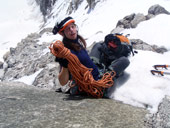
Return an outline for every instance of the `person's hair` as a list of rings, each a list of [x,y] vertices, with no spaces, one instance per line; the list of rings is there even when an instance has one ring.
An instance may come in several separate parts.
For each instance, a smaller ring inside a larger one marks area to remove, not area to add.
[[[78,51],[80,51],[82,47],[85,49],[86,49],[86,42],[84,38],[82,36],[78,35],[77,34],[78,38],[78,43],[72,42],[74,41],[67,38],[66,39],[65,35],[62,41],[64,43],[65,47],[66,47],[73,50]]]

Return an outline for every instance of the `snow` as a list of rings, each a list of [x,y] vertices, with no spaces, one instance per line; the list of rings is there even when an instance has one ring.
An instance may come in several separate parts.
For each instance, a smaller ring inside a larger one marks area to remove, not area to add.
[[[39,30],[42,21],[42,17],[33,0],[29,0],[29,2],[26,0],[17,0],[13,1],[9,0],[4,0],[6,1],[1,1],[0,10],[0,38],[0,46],[1,44],[0,51],[0,61],[3,61],[2,56],[8,51],[10,47],[16,47],[17,43],[21,41],[21,39],[25,38],[27,35],[31,33]]]
[[[153,45],[154,44],[158,45],[159,46],[163,46],[170,50],[170,47],[169,38],[166,38],[169,36],[169,32],[168,32],[170,29],[169,20],[170,22],[170,15],[162,14],[161,14],[156,17],[147,21],[141,22],[136,29],[128,29],[124,31],[123,30],[124,34],[126,34],[130,33],[131,37],[135,38],[136,39],[143,39],[144,42],[148,42]]]
[[[140,107],[145,107],[145,104],[149,104],[148,109],[152,111],[156,111],[159,103],[161,102],[162,98],[166,95],[170,95],[168,91],[169,89],[170,91],[170,83],[169,85],[170,80],[170,76],[166,75],[165,76],[151,75],[151,74],[150,70],[154,70],[153,65],[158,64],[170,64],[170,60],[167,59],[170,54],[170,52],[164,53],[166,54],[161,54],[148,51],[142,51],[138,50],[138,55],[137,53],[134,57],[130,57],[131,65],[127,68],[126,72],[130,74],[130,77],[127,82],[120,87],[116,89],[116,90],[111,96],[118,100],[122,101],[125,103],[134,105]],[[162,71],[166,71],[165,69],[161,69]]]
[[[130,57],[130,66],[126,69],[126,73],[129,75],[129,79],[122,85],[116,87],[115,91],[109,97],[134,106],[141,107],[145,107],[152,112],[156,112],[158,105],[162,99],[166,95],[170,95],[170,76],[166,75],[164,76],[152,75],[150,70],[154,69],[152,65],[159,64],[170,64],[170,60],[168,59],[170,55],[169,51],[163,54],[160,54],[149,51],[144,51],[138,50],[138,54]],[[135,13],[142,13],[146,15],[149,8],[153,5],[158,4],[164,7],[168,11],[170,12],[170,0],[125,0],[102,0],[97,5],[94,10],[89,10],[86,1],[82,2],[77,11],[73,11],[71,15],[76,21],[79,28],[79,33],[86,39],[88,47],[95,41],[100,41],[104,39],[105,35],[111,32],[115,27],[118,21],[128,15]],[[0,51],[1,55],[0,57],[0,61],[3,61],[2,56],[11,47],[15,47],[18,42],[28,34],[31,32],[38,31],[42,18],[33,0],[29,2],[29,6],[26,0],[16,0],[13,2],[6,0],[1,4],[2,8],[0,8],[0,30],[1,28],[0,37]],[[170,19],[170,15],[161,14],[157,16],[150,20],[142,22],[134,29],[129,29],[122,31],[125,34],[130,34],[130,38],[137,38],[142,40],[147,43],[151,44],[155,44],[159,46],[163,46],[170,50],[169,35],[170,25],[169,23]],[[56,4],[52,12],[52,17],[46,22],[46,27],[53,27],[56,22],[66,17],[68,4],[70,0],[66,0],[60,3],[56,3]],[[45,42],[52,42],[55,40],[61,39],[61,35],[55,35],[55,36],[50,33],[44,33],[37,43],[42,44]],[[30,76],[26,76],[18,80],[31,85],[33,81],[39,72]],[[170,70],[160,69],[163,71],[170,72]],[[49,51],[46,48],[44,52],[45,53]]]
[[[36,76],[37,78],[37,75],[44,69],[41,69],[37,71],[33,74],[28,76],[26,76],[22,77],[16,80],[13,81],[15,81],[22,82],[28,85],[32,85],[35,79]]]

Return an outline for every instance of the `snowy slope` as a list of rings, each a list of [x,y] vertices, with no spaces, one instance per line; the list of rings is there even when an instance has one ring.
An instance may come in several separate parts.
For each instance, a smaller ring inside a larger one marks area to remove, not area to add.
[[[170,95],[170,76],[155,76],[151,75],[150,70],[154,68],[152,66],[155,64],[170,64],[169,55],[170,57],[170,52],[162,54],[155,53],[147,51],[139,51],[134,57],[130,57],[131,65],[127,68],[126,73],[129,74],[129,79],[122,86],[117,86],[117,87],[113,94],[112,92],[110,97],[114,99],[119,100],[125,103],[140,107],[148,107],[148,109],[152,111],[156,111],[157,107],[161,100],[165,95]],[[104,0],[97,4],[94,10],[89,11],[86,7],[87,5],[86,0],[82,2],[77,11],[73,12],[71,15],[76,21],[76,22],[79,27],[79,33],[86,39],[89,47],[94,41],[98,41],[103,40],[105,35],[111,32],[115,28],[117,21],[121,19],[127,15],[134,13],[142,13],[146,15],[149,8],[153,5],[158,4],[162,6],[167,10],[170,11],[170,0],[133,0]],[[160,15],[148,21],[142,22],[134,29],[129,29],[122,32],[131,34],[130,38],[138,38],[150,44],[155,44],[160,46],[164,46],[169,49],[170,45],[168,42],[168,35],[170,28],[170,24],[167,22],[170,21],[170,15]],[[26,34],[30,33],[30,27],[32,32],[38,28],[34,18],[27,20],[22,19],[24,18],[14,19],[9,20],[10,23],[6,25],[1,19],[0,22],[4,24],[0,26],[2,30],[9,32],[9,30],[12,34],[7,33],[3,33],[4,38],[1,44],[1,52],[6,49],[10,46],[15,46],[16,44],[21,38],[22,33],[18,33],[22,30],[23,33]],[[66,17],[67,15],[66,11],[68,6],[69,0],[57,2],[52,12],[52,17],[46,22],[46,27],[53,27],[56,21],[60,20]],[[45,41],[51,41],[55,39],[62,39],[59,35],[54,36],[51,34],[44,34],[40,40],[39,44]],[[25,11],[23,16],[22,12],[18,17],[30,17],[30,8],[26,5],[25,0],[22,0],[22,6],[26,6],[23,11],[21,8],[20,12]],[[23,25],[20,30],[19,27],[14,27],[18,21],[22,21],[19,23]],[[36,76],[30,76],[30,82]],[[36,25],[35,29],[29,26]],[[15,28],[8,27],[9,25]],[[2,32],[0,34],[2,37]]]
[[[13,1],[9,0],[4,0],[6,1],[1,1],[0,10],[0,47],[0,61],[3,61],[2,57],[9,49],[9,47],[16,47],[16,44],[21,41],[21,39],[25,38],[27,35],[31,33],[39,30],[42,21],[42,17],[41,14],[39,10],[33,1],[34,0],[17,0]]]
[[[129,76],[128,81],[119,87],[119,85],[116,89],[111,95],[110,97],[124,102],[125,103],[133,105],[140,107],[148,107],[148,109],[152,111],[156,111],[158,105],[162,99],[166,95],[170,95],[170,76],[163,76],[165,77],[151,75],[150,70],[154,69],[152,66],[156,64],[170,64],[169,55],[170,57],[170,52],[163,54],[154,53],[149,51],[139,51],[134,57],[130,57],[131,64],[126,71]],[[95,10],[88,13],[89,9],[84,7],[88,6],[85,1],[81,4],[79,8],[76,12],[70,15],[74,18],[79,27],[79,33],[84,36],[87,40],[88,46],[89,46],[95,41],[99,41],[104,39],[105,35],[111,32],[116,25],[118,21],[127,15],[134,13],[142,13],[146,15],[149,8],[153,5],[158,4],[164,7],[168,11],[170,11],[170,0],[145,0],[141,1],[131,0],[123,1],[125,0],[108,0],[100,3],[96,6]],[[159,46],[163,46],[170,49],[169,36],[168,36],[170,28],[169,20],[170,22],[170,16],[162,14],[148,21],[141,22],[136,29],[128,29],[121,32],[126,33],[124,34],[130,33],[130,38],[134,38],[143,40],[149,44],[155,44]],[[57,17],[51,20],[47,26],[53,26],[55,22],[65,17],[66,16],[65,11],[61,11]],[[60,10],[54,10],[59,8],[57,4],[56,7],[53,11],[54,14]]]
[[[168,0],[148,0],[150,1],[144,0],[139,1],[131,0],[125,0],[127,1],[121,0],[108,0],[104,1],[104,0],[97,4],[94,11],[93,9],[90,13],[88,13],[89,9],[90,8],[86,8],[87,4],[85,0],[79,7],[77,11],[71,14],[71,15],[76,21],[76,23],[79,27],[79,33],[87,39],[88,46],[90,46],[94,41],[98,41],[103,40],[104,36],[109,33],[115,28],[118,21],[119,20],[130,14],[135,13],[143,13],[145,16],[147,13],[149,8],[153,5],[158,4],[164,7],[169,11],[170,11],[170,5],[169,7],[170,1]],[[50,27],[54,26],[55,22],[59,21],[64,18],[66,17],[66,10],[65,8],[69,6],[67,0],[62,7],[60,4],[56,3],[55,7],[52,13],[53,13],[54,17],[51,18],[47,24],[47,26],[51,26]],[[167,20],[166,24],[169,21]]]

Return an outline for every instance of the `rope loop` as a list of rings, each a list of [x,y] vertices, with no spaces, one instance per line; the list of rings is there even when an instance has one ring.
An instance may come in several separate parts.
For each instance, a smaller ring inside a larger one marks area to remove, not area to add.
[[[114,78],[116,74],[115,71],[113,71],[109,73],[105,73],[101,79],[97,81],[95,80],[94,79],[92,73],[91,75],[92,69],[90,69],[81,64],[79,60],[76,55],[72,54],[69,49],[66,48],[62,42],[58,40],[58,41],[55,42],[51,44],[49,48],[50,50],[53,55],[60,58],[64,58],[68,60],[69,61],[68,66],[68,68],[71,74],[77,85],[79,85],[79,90],[81,91],[85,91],[87,94],[97,98],[102,98],[105,88],[108,88],[114,85],[114,83],[113,78]]]

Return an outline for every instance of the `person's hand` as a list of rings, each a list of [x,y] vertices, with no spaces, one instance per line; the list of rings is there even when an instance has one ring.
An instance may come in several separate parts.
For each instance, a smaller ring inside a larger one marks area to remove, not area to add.
[[[60,65],[65,68],[68,68],[68,60],[63,58],[57,58],[57,56],[55,60],[57,63],[58,61]]]

